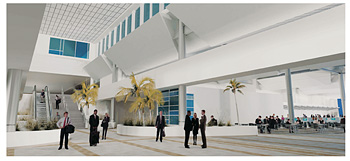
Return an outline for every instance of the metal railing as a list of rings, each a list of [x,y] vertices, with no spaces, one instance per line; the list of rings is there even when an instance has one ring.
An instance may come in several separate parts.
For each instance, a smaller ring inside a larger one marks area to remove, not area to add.
[[[50,103],[50,94],[48,86],[45,86],[45,93],[46,97],[45,98],[46,108],[47,118],[47,122],[51,121],[52,113],[52,111]]]

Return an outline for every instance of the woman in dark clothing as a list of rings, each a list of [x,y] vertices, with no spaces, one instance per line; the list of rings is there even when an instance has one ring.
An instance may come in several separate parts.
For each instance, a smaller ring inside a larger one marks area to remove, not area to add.
[[[199,118],[198,120],[197,115],[195,112],[194,115],[192,119],[193,133],[193,145],[197,145],[197,137],[199,126]]]
[[[106,113],[101,125],[103,128],[102,141],[103,139],[106,140],[107,131],[108,127],[108,124],[110,120],[108,113]]]

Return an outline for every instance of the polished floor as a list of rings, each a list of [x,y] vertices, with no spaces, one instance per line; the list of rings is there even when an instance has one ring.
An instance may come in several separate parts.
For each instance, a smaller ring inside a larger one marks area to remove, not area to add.
[[[202,150],[200,146],[201,142],[199,136],[199,146],[192,145],[192,135],[190,139],[190,149],[184,149],[184,137],[165,137],[162,143],[158,142],[152,137],[137,137],[117,135],[115,129],[109,130],[107,140],[103,140],[95,147],[90,147],[88,141],[88,130],[84,129],[82,130],[77,130],[71,137],[69,144],[69,150],[62,149],[58,152],[58,143],[25,147],[7,148],[7,155],[10,156],[345,156],[345,136],[343,132],[339,131],[330,131],[322,133],[318,133],[312,130],[302,130],[295,134],[290,134],[284,128],[273,132],[273,134],[260,134],[257,136],[242,136],[220,137],[207,137],[208,148]]]

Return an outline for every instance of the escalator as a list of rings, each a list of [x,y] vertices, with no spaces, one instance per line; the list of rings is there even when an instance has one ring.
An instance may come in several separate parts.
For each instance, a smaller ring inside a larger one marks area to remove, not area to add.
[[[33,118],[42,124],[46,124],[46,123],[51,121],[52,119],[52,109],[50,101],[50,95],[49,88],[46,86],[44,89],[45,97],[43,100],[41,97],[41,91],[40,93],[36,92],[36,86],[34,86],[33,95],[33,103],[34,101],[33,110]]]

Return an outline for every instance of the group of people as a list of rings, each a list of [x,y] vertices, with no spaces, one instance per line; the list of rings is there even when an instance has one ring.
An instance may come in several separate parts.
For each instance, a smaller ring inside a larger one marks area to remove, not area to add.
[[[68,116],[68,112],[64,112],[64,117],[60,118],[56,124],[59,129],[61,129],[60,134],[60,143],[58,150],[61,150],[63,145],[63,140],[65,140],[65,149],[68,150],[68,137],[69,133],[68,133],[66,128],[68,125],[72,125],[71,119]],[[99,117],[97,114],[98,111],[95,109],[93,114],[91,115],[89,119],[90,131],[89,140],[90,146],[97,146],[97,145],[99,142],[99,131],[97,131],[99,123]],[[103,120],[102,121],[101,125],[103,128],[102,140],[106,140],[107,132],[108,128],[108,124],[110,120],[108,113],[106,113]]]
[[[184,125],[185,135],[185,140],[184,144],[185,148],[190,148],[188,144],[189,139],[191,131],[192,131],[193,137],[193,145],[197,145],[197,137],[199,129],[200,129],[201,132],[202,142],[203,143],[201,147],[203,148],[207,148],[205,131],[206,125],[206,120],[205,110],[202,110],[201,113],[202,115],[200,121],[195,112],[191,121],[191,118],[190,120],[191,112],[189,111],[187,111],[187,115],[186,116]],[[162,114],[162,111],[160,111],[159,114],[156,119],[155,127],[157,128],[156,137],[156,143],[160,137],[160,142],[162,142],[163,138],[165,135],[164,129],[165,127],[165,118]]]
[[[262,124],[267,124],[267,130],[270,135],[271,133],[271,129],[275,129],[278,130],[278,129],[281,125],[282,124],[284,123],[285,119],[283,116],[283,114],[281,118],[280,118],[274,114],[272,115],[269,116],[271,117],[266,116],[265,119],[262,120],[261,116],[257,116],[259,117],[255,120],[255,124],[259,127],[258,128],[260,131],[260,133],[264,133],[264,126],[263,128]],[[289,118],[287,122],[289,121],[290,123]]]

